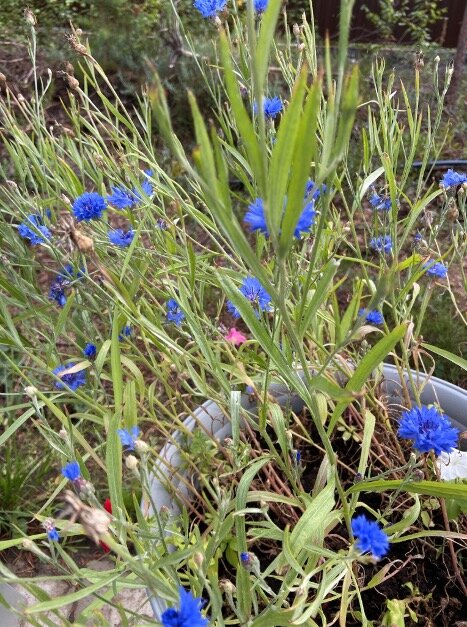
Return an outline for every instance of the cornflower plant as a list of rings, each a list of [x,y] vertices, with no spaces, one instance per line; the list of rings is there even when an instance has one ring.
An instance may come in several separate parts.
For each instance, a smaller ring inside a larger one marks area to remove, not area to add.
[[[80,80],[68,74],[67,124],[50,125],[45,102],[52,81],[36,75],[35,26],[31,24],[34,93],[29,102],[7,87],[0,105],[5,158],[0,199],[2,322],[0,341],[9,372],[25,390],[8,394],[9,424],[0,442],[33,431],[57,462],[48,497],[27,534],[0,542],[0,550],[22,547],[56,569],[75,591],[47,600],[32,578],[21,583],[38,601],[25,612],[36,621],[82,598],[95,597],[73,620],[85,622],[123,587],[148,589],[157,622],[163,625],[191,625],[389,624],[397,600],[403,612],[415,612],[399,593],[375,606],[370,592],[396,575],[413,581],[401,560],[419,539],[428,553],[446,545],[452,571],[450,595],[460,599],[466,588],[454,543],[466,543],[463,514],[467,492],[461,476],[441,484],[440,464],[456,452],[460,433],[438,407],[423,405],[419,374],[431,376],[437,354],[465,367],[465,359],[423,341],[419,331],[431,296],[448,289],[461,325],[466,322],[450,284],[450,271],[465,254],[465,174],[458,172],[433,182],[428,162],[441,154],[444,139],[439,135],[450,70],[440,86],[438,61],[434,60],[432,103],[420,103],[420,66],[415,67],[413,91],[386,75],[383,60],[374,60],[372,101],[360,102],[358,66],[349,71],[346,60],[353,0],[342,0],[337,56],[326,46],[323,61],[318,62],[312,19],[285,31],[285,45],[276,38],[281,1],[247,2],[243,11],[234,2],[196,1],[199,18],[210,20],[214,42],[211,61],[199,57],[189,35],[185,41],[212,93],[212,121],[208,126],[192,93],[187,93],[194,127],[194,145],[184,146],[172,128],[169,103],[156,73],[133,111],[128,109],[77,30],[69,38],[78,60]],[[100,573],[80,566],[67,547],[83,534],[107,551],[113,567]],[[401,382],[398,403],[390,403],[382,387],[383,361],[390,359]],[[206,424],[214,402],[222,438]],[[272,60],[281,71],[281,86],[270,86]],[[358,140],[354,134],[356,114],[366,116]],[[2,565],[2,576],[9,581],[22,581]],[[358,172],[349,166],[352,153],[360,154]],[[411,167],[416,156],[422,164],[415,178]]]

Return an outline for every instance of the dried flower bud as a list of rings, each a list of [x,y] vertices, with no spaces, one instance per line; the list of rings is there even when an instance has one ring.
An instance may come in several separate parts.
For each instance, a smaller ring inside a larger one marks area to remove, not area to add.
[[[80,37],[83,33],[82,29],[81,28],[77,28],[75,31],[77,37]]]
[[[6,76],[2,73],[0,71],[0,87],[5,87],[7,82]]]
[[[435,64],[439,64],[440,62],[440,58],[438,54],[436,57],[435,55],[434,62]]]
[[[64,203],[70,206],[72,205],[71,201],[65,194],[61,194],[61,198]]]
[[[447,214],[449,221],[453,222],[456,221],[459,215],[459,211],[456,203],[454,199],[452,199],[449,204],[449,208]]]
[[[66,77],[67,83],[71,90],[79,90],[79,81],[73,76],[67,73]]]
[[[95,489],[92,483],[88,481],[81,477],[80,477],[74,481],[73,480],[73,484],[79,495],[83,499],[87,499],[95,494]]]
[[[17,96],[17,100],[21,107],[23,105],[26,101],[25,97],[20,93]]]
[[[73,229],[71,232],[71,238],[73,242],[76,246],[80,252],[85,253],[94,252],[94,242],[92,238],[88,236],[83,234],[79,229]]]
[[[413,472],[412,476],[412,480],[415,481],[422,481],[424,478],[424,474],[423,470],[419,469],[415,469]]]
[[[219,582],[219,587],[228,594],[232,595],[236,593],[236,586],[229,580],[225,579],[221,579]]]
[[[80,513],[80,521],[86,534],[98,545],[102,537],[108,534],[109,526],[111,522],[111,519],[107,511],[96,508],[88,507]]]
[[[66,73],[72,76],[74,76],[74,66],[68,61],[66,61],[64,67]]]
[[[434,217],[434,212],[430,210],[425,210],[422,219],[423,222],[426,227],[430,227],[432,224]]]
[[[36,17],[35,16],[31,9],[27,8],[24,11],[24,15],[25,19],[30,25],[34,27],[37,23]]]
[[[59,432],[59,437],[64,440],[66,441],[68,438],[68,432],[65,430],[67,429],[62,428]]]
[[[79,54],[84,56],[87,55],[87,51],[86,47],[82,44],[80,42],[78,38],[75,34],[71,34],[67,36],[68,40],[73,49]],[[78,35],[78,29],[76,32]]]
[[[300,26],[296,23],[294,23],[293,28],[293,32],[294,36],[298,39],[300,37],[301,31]]]
[[[102,156],[98,153],[94,153],[93,158],[94,156],[94,161],[97,167],[102,168],[105,166],[105,161]]]

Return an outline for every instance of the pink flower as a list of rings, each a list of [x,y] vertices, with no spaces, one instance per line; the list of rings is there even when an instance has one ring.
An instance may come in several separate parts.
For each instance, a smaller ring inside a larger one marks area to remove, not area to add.
[[[230,342],[235,346],[240,345],[246,341],[247,341],[247,337],[240,332],[235,328],[231,328],[228,334],[224,336],[225,339]]]

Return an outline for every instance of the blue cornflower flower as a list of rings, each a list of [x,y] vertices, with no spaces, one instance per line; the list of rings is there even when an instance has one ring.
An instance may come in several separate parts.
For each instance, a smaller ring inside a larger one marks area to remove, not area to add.
[[[79,463],[76,461],[72,461],[67,464],[61,469],[62,475],[70,481],[76,481],[81,477],[81,473]]]
[[[138,204],[139,199],[136,193],[121,186],[111,186],[112,194],[107,197],[107,202],[117,208],[121,210],[132,207]]]
[[[53,542],[57,542],[60,540],[60,536],[58,531],[55,526],[53,519],[48,518],[44,521],[43,526],[46,530],[48,539]]]
[[[108,237],[110,242],[115,245],[121,247],[129,247],[134,237],[134,230],[129,230],[125,232],[123,229],[116,229],[108,232]]]
[[[129,325],[125,325],[118,337],[119,341],[122,341],[126,338],[124,337],[130,337],[133,331],[132,327]]]
[[[41,223],[41,216],[36,214],[32,214],[22,223],[17,227],[19,235],[24,239],[30,240],[31,245],[38,245],[44,243],[51,238],[51,233],[49,229]]]
[[[248,206],[248,210],[244,218],[244,222],[249,225],[252,231],[259,231],[269,238],[269,233],[266,222],[264,210],[264,202],[262,198],[257,198]],[[309,232],[314,223],[316,215],[314,208],[314,200],[306,204],[300,216],[294,231],[294,236],[298,239],[300,238],[302,233]]]
[[[449,170],[444,174],[443,178],[439,184],[445,188],[456,187],[459,185],[467,182],[467,176],[465,173],[457,172],[451,169],[447,169]]]
[[[134,426],[129,430],[123,429],[119,429],[118,432],[122,445],[131,451],[135,449],[135,441],[138,437],[140,430],[138,426]]]
[[[94,359],[96,356],[97,352],[97,348],[95,344],[91,343],[87,343],[83,351],[84,356],[85,356],[89,359]]]
[[[277,96],[271,98],[264,98],[263,105],[263,109],[265,117],[269,119],[275,119],[278,114],[282,112],[283,108],[282,100]]]
[[[216,17],[218,13],[224,10],[227,0],[195,0],[193,6],[201,13],[204,18],[209,18]]]
[[[122,210],[129,208],[132,208],[142,201],[141,195],[135,187],[131,190],[122,185],[111,186],[112,194],[107,197],[107,202],[111,204],[116,208]],[[150,196],[153,191],[153,187],[147,178],[153,175],[152,170],[146,170],[144,173],[146,177],[141,184],[141,189],[145,195]]]
[[[370,552],[375,559],[380,559],[386,555],[389,549],[389,540],[387,536],[376,521],[368,520],[363,514],[351,520],[351,526],[353,535],[357,538],[356,547],[363,553]]]
[[[55,527],[51,527],[47,532],[48,539],[51,541],[58,541],[60,540],[60,536],[58,531]]]
[[[190,591],[186,591],[183,587],[179,586],[179,592],[180,600],[178,609],[170,608],[164,611],[161,616],[161,620],[163,627],[207,627],[209,620],[201,615],[201,609],[204,604],[202,599],[198,598],[194,598]]]
[[[251,554],[248,552],[241,552],[240,555],[240,559],[243,565],[248,564],[251,559]]]
[[[105,199],[100,194],[93,192],[85,192],[75,200],[72,206],[72,211],[77,222],[84,221],[88,221],[101,218],[103,211],[107,209]]]
[[[64,307],[66,303],[66,297],[63,284],[56,279],[52,284],[49,290],[49,294],[48,296],[49,300],[55,301],[60,307]]]
[[[380,325],[384,323],[384,318],[381,312],[374,310],[360,309],[358,313],[358,317],[365,317],[366,322],[370,324]]]
[[[61,375],[59,374],[63,372],[67,371],[73,368],[76,364],[72,362],[65,366],[58,365],[52,372],[59,377],[60,381],[55,382],[55,387],[58,389],[65,389],[65,385],[74,391],[86,384],[86,373],[84,369],[76,372],[72,372]]]
[[[443,452],[449,453],[456,446],[459,434],[459,430],[453,427],[445,414],[441,413],[434,407],[429,407],[422,405],[403,412],[400,422],[398,434],[401,438],[413,440],[415,449],[421,453],[428,452],[433,449],[437,457]]]
[[[389,254],[392,250],[392,238],[388,235],[384,235],[384,236],[370,239],[370,247],[377,251],[385,254]]]
[[[246,277],[243,282],[240,291],[252,304],[255,309],[255,312],[258,318],[260,311],[271,311],[270,301],[271,303],[271,297],[256,277]],[[236,318],[240,318],[240,313],[232,302],[228,300],[227,305],[227,310]]]
[[[305,200],[307,200],[315,186],[315,182],[311,179],[310,178],[307,182],[306,186],[305,195]],[[312,200],[316,201],[320,195],[321,193],[325,193],[327,190],[327,186],[323,183],[320,188],[315,189],[312,196]]]
[[[300,238],[302,233],[305,233],[310,231],[315,222],[316,213],[314,209],[314,200],[310,201],[312,202],[307,203],[302,212],[300,216],[294,231],[294,235],[296,239]]]
[[[52,283],[49,292],[48,298],[56,302],[61,307],[65,306],[66,301],[65,288],[69,287],[72,280],[78,280],[84,278],[84,269],[79,270],[76,272],[71,264],[66,264],[63,271],[58,274]]]
[[[295,464],[299,465],[301,462],[301,458],[302,456],[300,450],[298,450],[294,449],[291,453],[292,459]]]
[[[447,277],[448,267],[441,262],[434,263],[429,261],[423,264],[423,268],[426,269],[426,274],[433,277],[437,277],[443,279]]]
[[[266,10],[268,3],[269,0],[254,0],[254,8],[257,13],[262,13]]]
[[[145,178],[141,184],[141,188],[143,192],[145,195],[150,196],[153,192],[153,187],[151,183],[147,178],[152,177],[154,171],[150,170],[145,170],[144,173],[146,178]]]
[[[166,317],[168,322],[173,322],[176,326],[180,326],[180,325],[185,318],[185,315],[181,309],[178,303],[173,298],[166,302],[167,312]]]
[[[374,187],[372,187],[372,193],[369,199],[371,205],[374,210],[379,211],[389,211],[391,208],[391,200],[389,197],[385,197],[379,196],[376,192]]]
[[[244,222],[249,225],[252,231],[258,231],[262,233],[267,237],[269,236],[269,232],[267,227],[264,210],[264,202],[262,198],[257,198],[248,206],[248,210],[244,218]]]

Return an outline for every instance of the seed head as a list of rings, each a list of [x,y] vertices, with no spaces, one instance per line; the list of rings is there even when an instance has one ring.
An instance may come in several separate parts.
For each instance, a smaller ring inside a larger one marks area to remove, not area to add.
[[[25,19],[30,25],[34,27],[37,23],[37,20],[34,14],[29,7],[24,10],[24,15]]]

